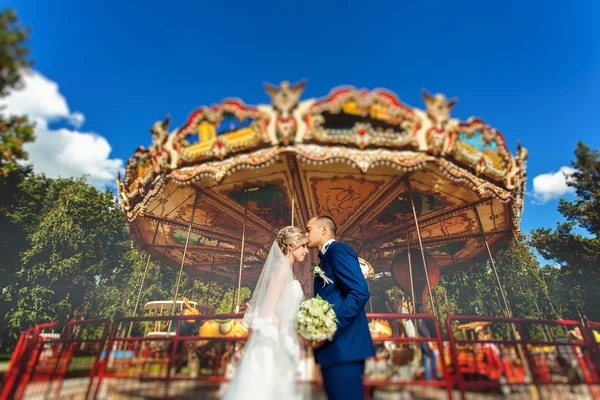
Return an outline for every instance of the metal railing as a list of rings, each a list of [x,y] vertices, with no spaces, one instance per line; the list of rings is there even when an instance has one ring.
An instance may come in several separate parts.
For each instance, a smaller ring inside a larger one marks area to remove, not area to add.
[[[83,377],[86,381],[84,386],[90,388],[92,382],[96,379],[102,351],[106,343],[107,334],[110,323],[110,319],[96,319],[92,320],[74,321],[62,324],[56,323],[41,324],[22,334],[5,376],[1,399],[19,399],[24,397],[41,396],[47,397],[52,394],[60,393],[64,379],[72,377]]]
[[[581,395],[585,398],[600,398],[599,384],[600,346],[594,339],[593,330],[600,332],[600,323],[582,324],[576,321],[560,321],[468,316],[448,316],[443,333],[438,320],[432,314],[368,314],[376,356],[366,361],[364,383],[366,398],[389,392],[410,392],[416,396],[436,398],[467,398],[472,393],[493,391],[502,394],[515,393],[535,398],[561,398],[565,393]],[[114,391],[125,396],[147,392],[164,397],[175,397],[183,390],[200,390],[218,391],[222,383],[231,378],[247,339],[246,331],[239,324],[243,314],[182,316],[124,317],[111,322],[107,319],[71,322],[63,324],[43,324],[24,332],[19,339],[4,377],[1,399],[19,399],[34,396],[41,398],[68,396],[71,391],[85,392],[85,398],[103,398]],[[297,380],[299,384],[322,385],[309,348],[303,354]],[[487,336],[473,330],[471,339],[463,335],[456,325],[467,323],[477,323],[488,332]]]
[[[465,398],[467,392],[480,391],[497,391],[506,395],[517,392],[529,397],[538,398],[565,398],[576,392],[586,397],[596,398],[599,381],[591,356],[597,349],[597,344],[591,341],[582,324],[576,321],[560,320],[543,320],[512,318],[457,316],[448,316],[446,323],[453,363],[453,377],[462,397]],[[483,334],[476,338],[457,338],[457,322],[467,322],[472,323],[483,323],[480,330]]]

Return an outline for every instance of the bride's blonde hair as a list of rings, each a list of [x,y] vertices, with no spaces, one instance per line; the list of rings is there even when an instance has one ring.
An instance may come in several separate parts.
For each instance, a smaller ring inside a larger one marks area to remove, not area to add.
[[[299,228],[294,226],[287,226],[279,231],[276,238],[276,241],[279,247],[282,251],[284,255],[288,255],[288,245],[292,245],[294,247],[300,246],[308,242],[308,240],[305,235],[303,231]]]

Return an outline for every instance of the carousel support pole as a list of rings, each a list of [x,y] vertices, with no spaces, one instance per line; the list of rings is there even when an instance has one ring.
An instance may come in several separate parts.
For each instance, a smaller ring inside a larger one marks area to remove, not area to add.
[[[512,311],[507,298],[506,293],[501,283],[494,259],[492,255],[482,223],[478,211],[476,204],[473,207],[477,221],[480,232],[486,248],[491,266],[502,298],[507,315],[509,318],[513,318]]]
[[[245,235],[247,223],[248,203],[248,193],[249,189],[245,189],[245,204],[243,225],[241,246],[240,261],[239,269],[238,274],[238,280],[236,292],[237,292],[236,300],[235,305],[235,312],[239,313],[240,304],[241,288],[242,273],[245,242]]]
[[[136,302],[133,313],[133,317],[137,315],[137,311],[146,276],[148,271],[151,255],[149,251],[144,271],[140,285]],[[160,225],[160,221],[157,221],[157,225],[153,236],[152,247],[155,243],[155,242]],[[130,337],[132,329],[133,321],[131,321],[128,331],[127,337]]]
[[[414,284],[412,264],[411,256],[410,251],[410,240],[408,226],[408,216],[409,215],[405,214],[405,228],[406,236],[407,252],[409,271],[409,275],[411,291],[411,299],[412,297],[414,311],[416,312],[416,301],[414,289]]]
[[[497,282],[498,287],[504,303],[507,317],[513,318],[512,310],[510,306],[504,289],[501,283],[494,259],[492,255],[478,210],[477,205],[473,205],[474,212],[476,217],[479,229],[486,248],[491,266]],[[521,343],[517,343],[517,351],[523,366],[525,366],[525,371],[531,383],[534,382],[533,375]],[[522,339],[514,323],[510,323],[510,327],[516,340],[521,341]],[[536,387],[532,387],[532,394],[534,398],[539,398],[539,394]]]
[[[291,209],[292,213],[291,218],[291,226],[294,226],[294,220],[295,206],[294,201],[295,203],[295,199],[292,195],[292,204]]]
[[[211,263],[211,268],[208,283],[208,294],[210,294],[212,282],[214,270],[215,260],[215,255],[213,255]]]
[[[369,300],[370,312],[373,313],[372,296],[369,296]],[[370,286],[369,279],[365,279],[366,281],[369,293],[370,295],[371,291]]]
[[[416,210],[414,203],[412,190],[409,182],[408,186],[409,190],[409,194],[413,216],[414,216],[415,223],[419,245],[422,257],[423,264],[428,292],[430,299],[433,314],[439,319],[431,286],[429,279],[429,275],[424,251],[418,221]]]
[[[416,306],[416,301],[414,289],[414,284],[412,264],[411,256],[410,251],[410,237],[408,227],[408,216],[409,215],[405,214],[405,227],[407,250],[407,254],[409,270],[409,275],[411,291],[411,296],[413,304],[413,313],[417,313]],[[417,323],[416,319],[411,321],[415,328],[415,334],[418,339],[420,333],[418,332]]]
[[[176,286],[175,296],[171,313],[172,316],[175,315],[176,304],[183,270],[185,263],[192,227],[194,219],[196,206],[198,197],[198,192],[196,192],[193,204],[192,213],[188,230],[186,238],[182,260]],[[170,323],[169,328],[170,330]]]

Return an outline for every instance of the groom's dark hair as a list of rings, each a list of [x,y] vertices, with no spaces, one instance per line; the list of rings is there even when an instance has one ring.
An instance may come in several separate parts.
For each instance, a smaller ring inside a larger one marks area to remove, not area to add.
[[[317,218],[317,222],[326,226],[327,226],[330,231],[335,235],[336,235],[337,231],[337,227],[334,221],[331,217],[327,216],[318,216]]]

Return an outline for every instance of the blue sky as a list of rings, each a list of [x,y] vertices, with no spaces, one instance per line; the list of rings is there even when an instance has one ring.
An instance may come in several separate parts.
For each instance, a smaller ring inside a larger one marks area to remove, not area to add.
[[[570,2],[555,0],[520,2],[447,1],[333,2],[270,2],[146,1],[27,1],[5,1],[1,4],[16,9],[23,23],[32,26],[31,45],[39,91],[18,104],[27,112],[33,102],[40,102],[32,113],[41,121],[38,147],[31,152],[35,167],[42,170],[66,163],[60,174],[78,174],[87,162],[91,164],[82,170],[94,176],[96,185],[111,181],[115,171],[130,157],[137,146],[151,144],[147,128],[168,113],[177,127],[197,106],[215,103],[226,97],[240,97],[250,104],[269,102],[261,83],[307,78],[308,84],[303,98],[324,96],[333,87],[346,84],[368,88],[384,87],[396,92],[406,104],[423,108],[420,93],[422,88],[460,98],[452,113],[457,117],[479,116],[502,132],[512,153],[519,139],[529,151],[528,190],[532,194],[534,177],[555,172],[570,163],[578,139],[593,147],[600,147],[597,124],[600,82],[600,2],[592,0]],[[554,180],[540,181],[538,199],[528,196],[521,229],[553,225],[558,218],[556,197],[561,195],[559,175]],[[53,147],[71,147],[73,159],[46,158]],[[96,155],[87,154],[89,147],[99,151]]]

